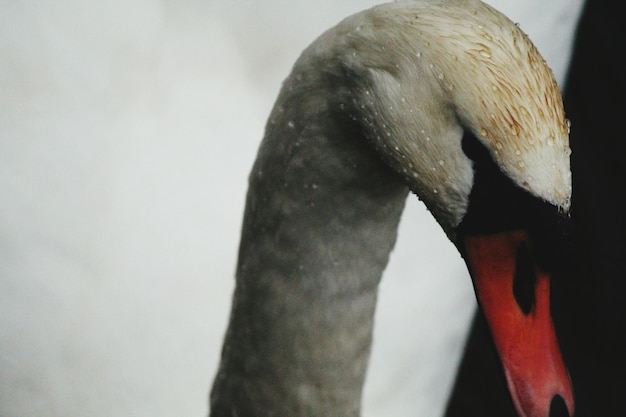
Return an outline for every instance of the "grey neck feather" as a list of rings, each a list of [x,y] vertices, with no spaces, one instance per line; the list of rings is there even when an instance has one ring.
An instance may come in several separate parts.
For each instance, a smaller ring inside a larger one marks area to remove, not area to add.
[[[212,393],[212,416],[358,416],[371,341],[377,287],[395,241],[397,228],[407,195],[408,189],[364,142],[359,125],[332,103],[319,100],[320,96],[337,97],[342,94],[332,85],[319,85],[300,85],[305,89],[316,87],[308,95],[285,89],[278,100],[269,122],[266,135],[251,175],[241,242],[235,296],[220,369]]]

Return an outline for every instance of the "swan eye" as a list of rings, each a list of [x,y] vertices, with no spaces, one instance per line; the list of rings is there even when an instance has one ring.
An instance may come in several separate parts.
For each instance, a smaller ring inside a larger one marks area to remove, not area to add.
[[[487,160],[491,160],[488,150],[486,148],[472,132],[465,130],[463,135],[462,142],[462,149],[466,156],[473,161],[476,162]]]
[[[535,291],[536,277],[534,265],[529,249],[526,245],[522,245],[518,250],[516,257],[516,266],[513,284],[513,294],[518,305],[524,314],[527,315],[532,311],[535,303]]]

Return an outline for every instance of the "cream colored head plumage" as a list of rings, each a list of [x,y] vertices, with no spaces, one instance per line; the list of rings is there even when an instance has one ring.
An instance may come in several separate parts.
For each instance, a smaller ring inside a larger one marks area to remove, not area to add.
[[[462,218],[465,208],[463,200],[471,188],[471,166],[461,151],[460,142],[463,129],[469,129],[486,147],[503,172],[522,188],[567,212],[570,206],[571,186],[568,127],[558,86],[550,69],[528,37],[516,24],[488,5],[478,0],[390,2],[351,17],[325,35],[312,47],[318,56],[326,54],[329,58],[341,54],[346,67],[367,69],[368,75],[359,78],[368,81],[360,87],[361,92],[357,99],[365,121],[376,120],[378,126],[373,126],[370,139],[432,210],[448,233]],[[381,146],[375,139],[384,138]]]
[[[567,211],[570,204],[571,183],[569,158],[562,158],[569,155],[569,124],[565,117],[560,92],[551,70],[534,45],[517,25],[504,21],[505,17],[484,3],[474,1],[475,7],[468,10],[464,8],[432,7],[429,13],[421,15],[419,19],[421,24],[432,26],[432,31],[438,30],[440,36],[431,38],[432,46],[448,51],[448,60],[439,60],[442,74],[449,75],[449,79],[442,81],[448,88],[457,107],[457,111],[478,138],[488,145],[494,158],[505,172],[521,186]],[[454,83],[463,84],[473,82],[474,90],[454,89]],[[463,71],[449,70],[446,65],[459,65]],[[450,22],[458,15],[459,21],[450,26]]]

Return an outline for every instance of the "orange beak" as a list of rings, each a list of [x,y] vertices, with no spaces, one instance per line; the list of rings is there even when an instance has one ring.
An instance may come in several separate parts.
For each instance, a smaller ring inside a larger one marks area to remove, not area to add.
[[[473,281],[478,301],[489,325],[495,345],[502,362],[509,390],[518,413],[523,417],[549,417],[553,399],[561,397],[571,417],[574,412],[574,401],[572,385],[559,348],[550,311],[550,275],[539,267],[533,256],[533,250],[528,233],[520,230],[489,235],[465,237],[464,242],[466,258]]]

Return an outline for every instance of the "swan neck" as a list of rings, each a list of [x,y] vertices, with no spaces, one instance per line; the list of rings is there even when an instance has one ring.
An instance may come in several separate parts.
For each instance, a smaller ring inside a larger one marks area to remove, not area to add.
[[[281,94],[272,114],[250,178],[240,247],[235,294],[219,372],[212,393],[212,416],[233,415],[233,409],[241,416],[310,415],[358,416],[370,348],[378,284],[396,239],[397,229],[408,191],[395,175],[367,145],[358,126],[349,118],[342,118],[331,104],[322,104],[313,97],[306,98],[286,89]],[[300,114],[316,115],[303,121]]]

